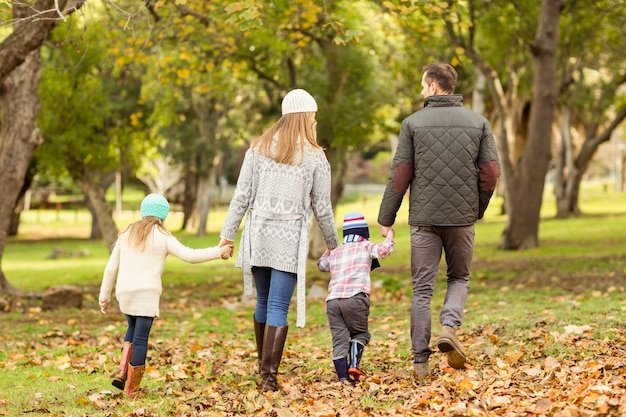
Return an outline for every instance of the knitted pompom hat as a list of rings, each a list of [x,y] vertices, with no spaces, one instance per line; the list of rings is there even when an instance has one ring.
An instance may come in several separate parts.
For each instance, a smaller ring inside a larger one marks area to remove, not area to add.
[[[282,102],[282,115],[294,113],[311,112],[317,112],[318,110],[317,104],[313,96],[303,89],[294,89],[287,93]]]
[[[343,231],[343,238],[347,235],[353,234],[361,236],[367,239],[369,238],[369,230],[368,225],[364,218],[363,214],[356,212],[350,212],[344,216],[344,220],[342,229]]]
[[[168,214],[170,209],[169,204],[166,198],[159,194],[151,193],[144,198],[141,203],[140,210],[140,214],[142,218],[149,216],[153,216],[159,218],[164,221]]]

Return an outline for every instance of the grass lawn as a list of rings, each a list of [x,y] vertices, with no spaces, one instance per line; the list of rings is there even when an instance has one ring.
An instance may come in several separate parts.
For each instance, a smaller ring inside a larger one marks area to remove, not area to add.
[[[45,311],[38,300],[14,300],[0,318],[0,415],[62,416],[213,416],[258,415],[281,416],[527,416],[626,415],[626,260],[624,238],[626,234],[626,197],[598,184],[586,187],[581,207],[585,215],[567,220],[553,220],[554,202],[547,190],[540,230],[540,248],[526,251],[503,251],[496,248],[506,220],[500,214],[501,200],[495,199],[484,220],[476,225],[476,246],[467,307],[459,336],[471,362],[469,368],[460,372],[448,368],[444,356],[436,351],[431,357],[432,378],[419,384],[412,379],[409,322],[411,283],[406,205],[398,215],[396,250],[372,275],[371,343],[365,349],[362,366],[370,377],[353,388],[338,384],[332,366],[330,337],[323,298],[329,276],[316,270],[313,259],[308,269],[307,327],[295,327],[295,301],[290,314],[290,329],[280,370],[281,392],[266,394],[258,393],[252,317],[254,299],[244,299],[241,271],[234,267],[234,259],[192,265],[168,258],[163,277],[162,314],[153,327],[142,397],[129,401],[110,385],[126,325],[113,300],[113,311],[104,316],[98,311],[97,298],[101,276],[108,254],[102,243],[87,240],[90,219],[85,211],[33,211],[25,213],[19,236],[10,239],[2,259],[2,271],[17,288],[40,291],[52,285],[71,284],[84,288],[83,308]],[[380,196],[358,196],[339,206],[336,213],[338,228],[345,213],[358,209],[367,216],[373,241],[380,241],[376,220]],[[224,210],[215,210],[209,217],[208,235],[201,238],[181,231],[175,234],[190,247],[216,246]],[[445,265],[442,261],[433,304],[433,337],[439,333],[438,315],[445,291]],[[130,209],[115,221],[121,229],[136,219],[139,213]],[[85,256],[48,259],[53,250]],[[166,225],[176,231],[181,217],[173,212]]]

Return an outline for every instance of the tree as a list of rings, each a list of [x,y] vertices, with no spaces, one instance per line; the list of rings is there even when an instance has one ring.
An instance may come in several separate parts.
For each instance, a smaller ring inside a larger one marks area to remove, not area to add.
[[[560,122],[559,126],[560,138],[556,147],[554,186],[558,219],[581,214],[578,203],[581,183],[596,152],[601,145],[607,142],[626,117],[626,96],[623,89],[626,84],[626,67],[622,52],[626,47],[626,32],[625,28],[626,10],[621,1],[608,0],[604,1],[578,1],[575,7],[569,8],[562,26],[563,32],[560,53],[561,70],[559,112]],[[595,11],[591,14],[587,12],[591,9]]]
[[[245,92],[246,78],[250,75],[235,56],[237,52],[234,41],[239,32],[239,24],[228,23],[229,14],[223,11],[233,2],[221,1],[210,2],[200,1],[189,1],[183,5],[170,3],[162,3],[150,8],[153,24],[152,32],[158,33],[157,39],[151,37],[148,31],[143,32],[127,46],[136,58],[145,61],[147,70],[143,79],[144,85],[142,97],[154,107],[148,119],[152,125],[151,134],[158,144],[156,151],[168,158],[185,173],[183,180],[183,205],[184,215],[182,227],[188,230],[194,227],[198,236],[206,234],[207,220],[212,201],[224,164],[226,150],[234,144],[242,144],[240,118],[232,113],[251,114],[250,98],[255,95]],[[145,45],[150,45],[150,50],[145,49]]]
[[[537,247],[540,212],[545,180],[551,159],[552,127],[558,91],[557,78],[557,51],[560,17],[565,4],[564,0],[542,1],[539,11],[531,3],[507,2],[489,2],[474,0],[463,2],[450,0],[438,2],[427,11],[444,20],[450,43],[457,48],[460,58],[466,57],[485,78],[491,95],[496,121],[494,129],[503,173],[501,180],[504,184],[505,207],[508,218],[499,246],[505,249],[524,249]],[[534,67],[528,68],[528,52]],[[534,39],[529,39],[534,31]]]
[[[113,218],[113,210],[106,198],[106,190],[114,181],[115,173],[119,171],[134,171],[149,144],[145,139],[145,125],[141,116],[146,111],[139,103],[141,65],[132,61],[116,67],[111,64],[117,57],[110,52],[115,50],[115,41],[120,35],[115,26],[111,27],[113,20],[91,21],[86,25],[82,16],[73,16],[71,24],[56,29],[50,42],[46,44],[45,73],[40,87],[42,108],[39,124],[46,140],[37,153],[40,168],[52,173],[67,173],[80,188],[86,198],[94,220],[107,248],[111,249],[118,238],[118,230]],[[82,36],[71,36],[78,33]]]
[[[83,1],[75,0],[39,0],[33,4],[26,1],[14,2],[12,12],[13,32],[0,43],[0,111],[2,124],[0,128],[0,191],[4,197],[0,201],[0,261],[7,242],[7,234],[10,226],[11,214],[15,205],[34,151],[40,144],[42,140],[36,121],[39,104],[37,90],[40,74],[39,48],[52,29],[62,20],[81,6]],[[18,290],[10,284],[0,268],[0,293],[32,295]]]
[[[530,47],[534,60],[533,96],[529,119],[527,142],[523,157],[516,172],[508,179],[516,185],[507,187],[507,223],[500,242],[501,247],[507,249],[523,249],[534,248],[539,245],[538,233],[542,200],[545,180],[551,157],[551,133],[558,96],[557,82],[557,51],[560,15],[565,5],[565,0],[542,0],[541,9],[536,36]]]
[[[535,62],[539,57],[533,54],[535,42],[529,40],[543,9],[539,9],[532,3],[489,1],[441,1],[422,6],[423,12],[445,22],[450,41],[456,48],[462,63],[466,58],[486,78],[492,100],[486,111],[493,111],[489,117],[494,123],[503,170],[504,195],[506,211],[510,216],[501,241],[501,247],[508,249],[521,249],[538,245],[539,206],[544,182],[529,173],[540,173],[531,165],[529,152],[536,151],[538,147],[528,146],[530,139],[530,117],[537,98],[531,95],[537,92],[535,70],[527,65],[531,56]],[[623,53],[624,43],[624,9],[621,1],[606,0],[601,2],[581,1],[563,3],[559,30],[563,32],[557,47],[557,101],[559,110],[550,130],[560,133],[560,146],[551,146],[558,150],[553,160],[546,142],[542,148],[549,160],[548,168],[554,167],[555,193],[557,200],[557,218],[579,213],[577,203],[580,184],[598,146],[607,141],[626,115],[621,95],[624,81]],[[431,32],[436,33],[436,23],[424,22]],[[535,190],[531,201],[527,197],[529,187]],[[533,177],[534,184],[519,184]],[[577,142],[574,136],[583,136]],[[529,211],[537,212],[530,217]]]
[[[385,35],[394,30],[392,18],[380,15],[378,5],[365,1],[340,1],[336,2],[304,1],[296,3],[283,1],[261,11],[257,25],[239,37],[239,48],[270,100],[269,108],[273,110],[274,120],[278,117],[280,99],[291,88],[306,88],[318,100],[317,126],[319,143],[324,147],[333,173],[332,196],[333,206],[337,205],[344,188],[347,153],[356,148],[363,149],[373,142],[386,140],[388,133],[372,127],[386,128],[385,124],[379,122],[387,117],[387,103],[393,99],[394,72],[383,70],[391,52],[396,50],[392,45],[393,35],[387,39]],[[318,227],[313,226],[309,253],[314,257],[325,250]],[[361,31],[363,21],[369,22],[368,31]]]

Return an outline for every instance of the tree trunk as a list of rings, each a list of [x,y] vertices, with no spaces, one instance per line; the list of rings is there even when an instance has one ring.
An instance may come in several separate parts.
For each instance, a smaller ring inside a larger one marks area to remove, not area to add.
[[[36,125],[36,117],[40,107],[37,92],[37,88],[40,77],[40,62],[39,51],[32,51],[24,63],[13,71],[4,81],[0,88],[0,104],[3,123],[0,127],[0,193],[1,197],[0,202],[0,260],[7,242],[7,236],[16,202],[23,185],[27,170],[34,151],[42,141],[39,130]],[[18,294],[17,290],[8,283],[4,274],[0,274],[0,289],[3,293]]]
[[[575,191],[574,184],[576,177],[581,178],[578,170],[574,165],[574,160],[573,155],[575,150],[571,136],[570,128],[571,120],[571,110],[567,107],[561,108],[560,122],[560,137],[561,135],[560,148],[556,160],[554,187],[557,211],[556,218],[567,218],[572,214],[579,215],[577,200],[572,200],[572,193]]]
[[[228,101],[214,97],[197,94],[192,94],[193,108],[197,116],[200,138],[203,145],[198,151],[198,171],[200,176],[197,192],[197,205],[198,223],[195,236],[205,236],[207,232],[207,223],[212,199],[216,194],[217,179],[220,174],[220,170],[222,166],[223,154],[218,145],[218,138],[216,134],[219,130],[220,122],[230,107]]]
[[[197,195],[198,215],[198,227],[197,225],[195,236],[202,237],[206,235],[207,231],[207,222],[211,204],[212,196],[212,185],[215,184],[215,176],[211,174],[200,178]]]
[[[485,105],[485,100],[486,78],[482,72],[476,70],[476,80],[472,96],[472,109],[476,112],[480,114],[484,114],[486,106]]]
[[[336,44],[329,38],[317,39],[324,59],[327,81],[327,87],[323,100],[325,104],[327,117],[324,124],[318,124],[318,141],[326,150],[327,157],[331,166],[331,201],[334,212],[342,195],[345,185],[345,176],[347,152],[343,147],[334,147],[333,145],[337,139],[334,130],[336,114],[333,109],[334,105],[341,94],[347,79],[346,73],[342,65],[342,47]],[[327,248],[320,229],[314,220],[311,231],[309,245],[309,258],[314,259],[319,257]]]
[[[183,220],[181,226],[181,230],[192,231],[196,222],[197,218],[196,204],[198,193],[199,182],[200,182],[197,171],[197,168],[190,166],[184,177],[183,210]]]
[[[98,213],[88,197],[85,193],[85,203],[91,215],[91,223],[90,240],[99,240],[104,238],[103,232],[100,228],[98,217]],[[110,186],[114,184],[117,180],[119,171],[118,172],[105,174],[98,174],[103,178],[100,183],[100,186],[103,191],[104,195],[106,195],[106,192]],[[116,206],[120,200],[118,196],[116,195]],[[119,192],[121,194],[121,186]]]
[[[6,245],[11,216],[19,191],[23,185],[26,172],[34,151],[43,140],[36,125],[36,119],[39,108],[37,90],[40,77],[40,65],[39,48],[50,32],[61,18],[55,8],[55,0],[40,0],[32,6],[25,2],[13,2],[13,18],[16,23],[13,32],[0,43],[0,110],[1,114],[0,139],[0,209],[0,262]],[[0,293],[28,296],[33,294],[16,290],[8,281],[0,269]],[[56,4],[63,14],[69,14],[82,4],[74,1],[56,0]],[[28,20],[27,18],[38,14],[38,19]],[[43,9],[48,11],[39,14]]]
[[[565,4],[564,0],[542,0],[537,36],[531,47],[534,58],[533,100],[531,106],[527,145],[518,167],[515,187],[507,187],[507,223],[500,240],[500,247],[506,249],[527,249],[536,248],[539,244],[538,232],[543,191],[551,156],[551,133],[558,90],[556,83],[558,34],[560,14]]]
[[[452,43],[457,46],[466,48],[466,54],[485,79],[495,106],[496,118],[496,123],[492,126],[500,160],[501,170],[501,176],[497,184],[498,192],[504,199],[502,214],[508,213],[508,193],[516,184],[516,171],[518,163],[521,158],[520,134],[524,129],[518,125],[526,120],[523,116],[524,103],[519,99],[517,92],[519,79],[519,75],[511,71],[509,75],[510,79],[507,93],[496,70],[474,49],[472,44],[466,45],[456,34],[453,29],[448,27],[449,36]]]
[[[217,185],[217,177],[221,174],[220,169],[223,161],[224,155],[221,150],[217,149],[213,157],[212,164],[210,168],[208,176],[204,179],[200,181],[200,185],[198,195],[198,205],[199,223],[196,234],[198,237],[206,235],[208,224],[208,220],[211,208],[211,202],[215,199],[219,192]]]
[[[85,197],[85,204],[91,216],[91,225],[89,239],[92,240],[99,240],[103,238],[103,235],[99,227],[97,218],[97,214],[89,198]]]
[[[35,170],[33,166],[29,163],[29,168],[25,174],[23,183],[18,196],[18,199],[14,207],[11,217],[11,219],[8,231],[8,236],[17,236],[19,231],[19,226],[21,214],[24,208],[25,195],[29,190],[34,178]]]
[[[579,205],[580,187],[585,173],[597,150],[601,144],[610,141],[612,135],[620,125],[626,118],[626,106],[622,106],[617,111],[604,130],[598,133],[598,126],[594,124],[588,128],[588,131],[578,155],[574,156],[573,146],[569,145],[571,149],[571,156],[560,156],[567,159],[564,164],[568,167],[561,173],[557,167],[557,184],[559,188],[555,188],[555,192],[557,199],[557,218],[565,218],[571,216],[577,216],[581,214]],[[598,113],[604,110],[598,109]],[[563,177],[561,180],[559,176]]]
[[[51,31],[63,17],[60,15],[69,15],[82,6],[83,0],[39,0],[34,3],[27,1],[13,1],[13,19],[16,23],[13,32],[3,40],[0,46],[0,83],[25,61],[28,55],[33,51],[38,50],[45,39]]]
[[[21,216],[23,209],[24,200],[22,195],[22,197],[17,197],[19,198],[11,215],[9,227],[7,233],[8,236],[17,236],[19,233],[19,227]]]
[[[105,192],[102,187],[100,179],[89,173],[87,173],[80,178],[74,178],[75,183],[79,186],[93,208],[99,229],[102,233],[104,242],[108,250],[111,251],[118,237],[118,229],[113,219],[113,210],[111,205],[106,199]]]

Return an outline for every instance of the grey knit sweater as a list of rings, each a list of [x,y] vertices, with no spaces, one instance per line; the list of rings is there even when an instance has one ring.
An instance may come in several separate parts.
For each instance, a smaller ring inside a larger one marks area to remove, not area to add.
[[[280,163],[261,155],[250,149],[246,153],[237,184],[221,233],[222,238],[234,241],[244,214],[246,219],[240,243],[236,265],[244,270],[244,294],[252,295],[251,266],[270,267],[279,270],[297,274],[297,326],[304,327],[305,319],[306,262],[308,254],[308,250],[311,214],[315,215],[328,248],[335,248],[338,244],[338,237],[331,202],[331,173],[330,166],[323,151],[307,145],[302,163],[286,164]],[[299,156],[294,160],[299,161]]]

